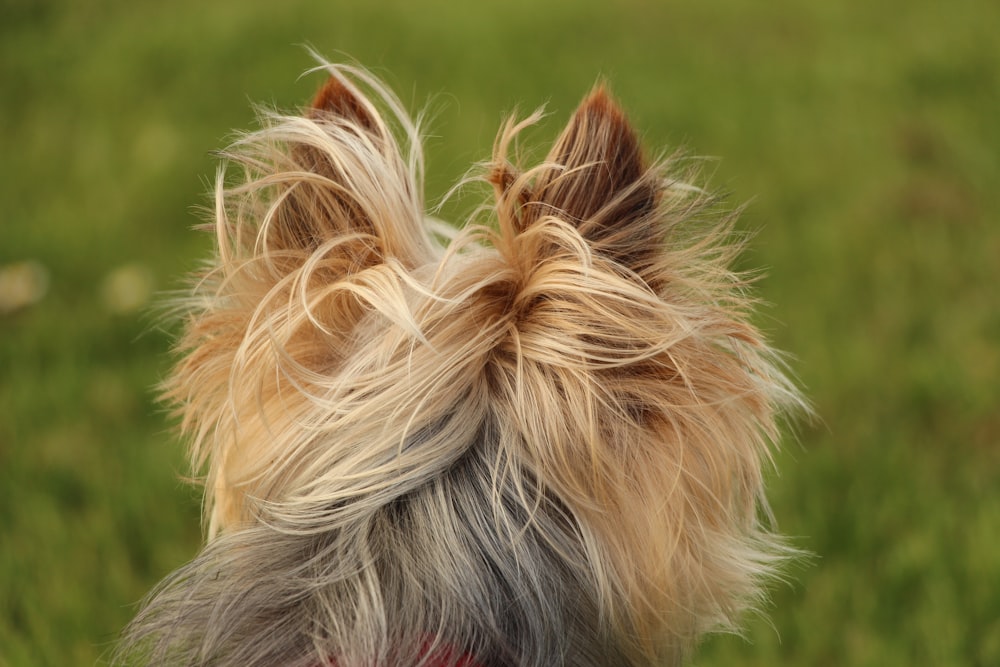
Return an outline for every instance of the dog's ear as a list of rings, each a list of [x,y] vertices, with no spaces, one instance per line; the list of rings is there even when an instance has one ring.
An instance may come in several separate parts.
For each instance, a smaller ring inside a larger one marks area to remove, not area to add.
[[[522,224],[526,227],[542,216],[554,215],[574,224],[597,251],[629,268],[640,272],[649,262],[657,246],[656,212],[662,189],[661,181],[656,171],[650,169],[635,133],[622,110],[600,84],[585,98],[554,145],[534,183],[528,205],[523,208]]]
[[[376,108],[350,80],[333,73],[317,93],[302,122],[286,125],[280,133],[288,146],[287,154],[276,159],[277,174],[270,175],[269,180],[280,184],[264,239],[267,249],[280,251],[313,250],[326,243],[343,241],[342,251],[353,270],[378,263],[390,256],[412,266],[427,247],[422,227],[422,199],[419,176],[404,159],[395,140]]]

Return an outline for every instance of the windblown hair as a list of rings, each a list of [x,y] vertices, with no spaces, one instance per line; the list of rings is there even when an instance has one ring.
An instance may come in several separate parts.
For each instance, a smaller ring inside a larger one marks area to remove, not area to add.
[[[587,96],[541,165],[523,169],[511,155],[518,134],[542,115],[505,123],[479,179],[491,186],[496,198],[459,231],[427,217],[422,196],[423,167],[418,128],[392,94],[363,69],[325,65],[330,77],[309,109],[298,115],[263,114],[262,129],[240,137],[226,153],[216,188],[217,257],[183,305],[187,315],[181,358],[166,387],[191,440],[192,466],[206,474],[207,544],[199,556],[160,585],[128,630],[116,659],[156,664],[374,667],[436,664],[533,667],[676,664],[706,631],[735,628],[743,612],[761,602],[763,585],[791,552],[772,531],[761,479],[783,414],[802,403],[777,356],[751,322],[747,279],[729,268],[737,252],[731,221],[673,157],[649,162],[623,113],[601,85]]]

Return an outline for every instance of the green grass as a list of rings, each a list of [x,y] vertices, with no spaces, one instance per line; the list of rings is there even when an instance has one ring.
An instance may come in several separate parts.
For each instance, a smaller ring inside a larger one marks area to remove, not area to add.
[[[414,110],[430,100],[436,112],[428,147],[430,197],[436,197],[488,150],[503,112],[547,103],[552,116],[540,136],[551,136],[599,75],[607,78],[652,147],[685,145],[697,155],[720,156],[707,169],[735,204],[753,200],[741,224],[758,232],[745,263],[768,268],[759,292],[773,305],[760,319],[792,361],[822,420],[786,444],[770,488],[780,527],[816,556],[794,570],[792,584],[775,587],[769,620],[751,618],[746,636],[709,639],[696,665],[1000,666],[1000,122],[1000,5],[979,0],[822,3],[803,0],[655,3],[638,0],[476,3],[382,1],[368,3],[170,2],[0,0],[0,265],[31,259],[47,267],[51,288],[39,304],[0,317],[0,666],[87,665],[99,660],[148,588],[199,548],[198,495],[178,478],[184,471],[182,448],[151,390],[168,366],[171,336],[153,317],[110,310],[102,291],[107,275],[121,266],[143,266],[157,289],[169,289],[209,251],[208,238],[189,231],[214,167],[209,152],[223,146],[229,130],[251,125],[251,100],[291,107],[308,99],[318,78],[296,76],[312,64],[299,44],[309,43],[332,59],[344,53],[384,75]]]

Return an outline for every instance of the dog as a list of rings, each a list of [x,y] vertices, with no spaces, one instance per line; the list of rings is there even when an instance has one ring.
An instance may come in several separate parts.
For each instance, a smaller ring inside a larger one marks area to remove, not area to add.
[[[585,97],[541,164],[524,168],[515,154],[519,133],[542,119],[542,111],[502,124],[490,158],[461,187],[483,189],[487,202],[461,228],[443,224],[425,212],[420,126],[381,82],[361,67],[325,64],[326,80],[308,109],[289,115],[262,111],[260,129],[239,136],[224,153],[215,191],[216,256],[179,304],[185,320],[177,364],[164,389],[191,444],[191,466],[204,474],[207,542],[201,554],[158,586],[125,633],[116,660],[151,664],[375,667],[511,667],[671,665],[683,663],[706,632],[736,629],[746,610],[760,608],[766,584],[795,552],[773,529],[762,480],[786,417],[805,406],[779,355],[750,320],[755,304],[748,277],[730,268],[740,249],[732,214],[698,186],[692,163],[676,155],[650,160],[618,103],[600,83]]]

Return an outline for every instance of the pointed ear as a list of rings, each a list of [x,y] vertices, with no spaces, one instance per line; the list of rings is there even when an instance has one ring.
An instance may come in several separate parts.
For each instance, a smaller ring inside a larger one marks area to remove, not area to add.
[[[331,240],[356,238],[343,248],[351,265],[358,268],[377,263],[391,256],[411,265],[425,248],[419,176],[404,159],[394,137],[374,104],[349,80],[339,73],[331,75],[318,91],[303,118],[279,128],[275,135],[287,145],[287,152],[274,158],[276,173],[261,180],[280,184],[280,194],[266,231],[267,248],[273,250],[310,251]],[[392,93],[377,87],[374,92],[388,98]],[[410,122],[400,116],[400,123]]]
[[[425,224],[422,190],[422,157],[419,131],[394,94],[377,79],[358,67],[325,65],[329,75],[309,107],[296,114],[263,113],[261,129],[244,135],[222,154],[226,162],[217,179],[215,210],[220,269],[226,274],[233,270],[257,276],[261,288],[279,286],[301,269],[329,286],[369,269],[397,262],[407,269],[424,263],[434,254],[434,245]],[[405,141],[405,155],[396,137]],[[243,271],[251,264],[262,270]]]
[[[650,169],[635,133],[622,111],[602,86],[597,86],[581,104],[548,155],[545,165],[535,182],[530,204],[526,208],[526,224],[543,215],[554,215],[568,219],[599,252],[635,270],[644,265],[657,244],[655,214],[661,195],[662,185],[655,169]]]
[[[351,91],[343,81],[332,74],[317,92],[309,108],[309,117],[319,119],[326,117],[343,118],[354,122],[368,131],[377,132],[378,128],[376,120],[377,112],[356,93]]]

